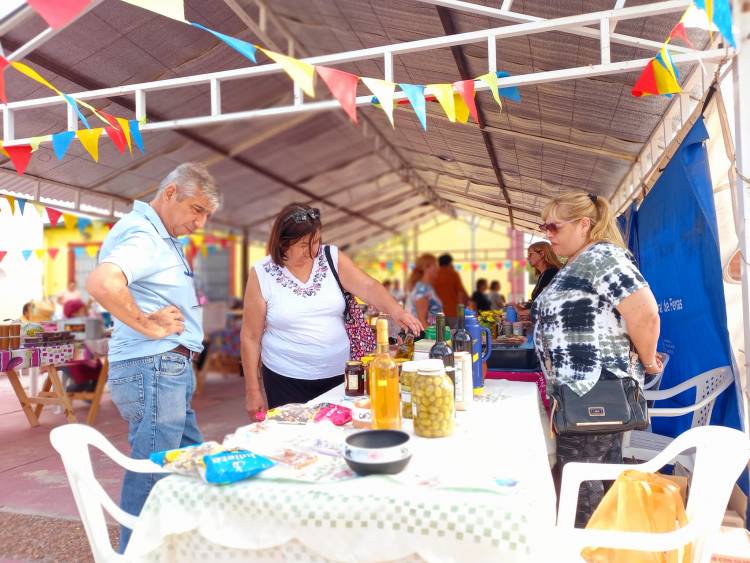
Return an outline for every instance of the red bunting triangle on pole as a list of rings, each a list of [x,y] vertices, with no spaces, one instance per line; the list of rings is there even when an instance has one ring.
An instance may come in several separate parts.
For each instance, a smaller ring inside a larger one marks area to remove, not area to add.
[[[47,250],[50,257],[50,258],[54,260],[57,255],[59,251],[59,249],[57,248],[48,248]]]
[[[694,47],[687,35],[685,26],[683,22],[678,22],[673,28],[670,33],[669,39],[679,38],[692,48]]]
[[[459,81],[452,83],[455,90],[459,93],[469,109],[471,115],[477,125],[479,122],[477,107],[475,101],[475,88],[473,80],[466,80],[464,81]]]
[[[32,9],[38,13],[52,29],[56,30],[64,27],[71,21],[89,4],[91,0],[67,0],[63,1],[57,0],[26,0]]]
[[[0,251],[0,263],[4,259],[7,254],[7,251]]]
[[[638,80],[631,90],[631,94],[636,97],[640,97],[646,95],[659,95],[658,87],[657,87],[655,74],[653,68],[654,60],[651,60],[643,70]]]
[[[123,154],[126,148],[127,144],[125,137],[121,129],[111,126],[105,126],[104,128],[108,136],[121,154]]]
[[[0,100],[7,104],[8,102],[5,90],[5,80],[4,78],[6,69],[9,65],[9,61],[0,55]]]
[[[8,154],[18,174],[22,176],[31,159],[32,147],[29,145],[17,145],[15,146],[5,146],[4,148]]]
[[[316,70],[328,87],[332,94],[339,102],[353,122],[357,123],[356,106],[356,93],[359,77],[355,75],[336,69],[322,66],[315,66]]]
[[[53,208],[47,207],[46,210],[48,218],[52,227],[56,226],[59,220],[63,213]]]

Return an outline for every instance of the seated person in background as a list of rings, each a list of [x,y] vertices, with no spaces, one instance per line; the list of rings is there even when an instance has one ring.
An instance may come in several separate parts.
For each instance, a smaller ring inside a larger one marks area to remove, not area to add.
[[[77,360],[68,364],[64,368],[65,372],[71,377],[72,383],[67,386],[66,391],[71,392],[94,391],[102,366],[102,362],[98,358],[92,357],[91,359]],[[82,300],[78,299],[74,299],[66,302],[63,308],[63,312],[64,318],[76,318],[88,316],[88,308]],[[91,354],[87,347],[86,351],[90,356]]]
[[[491,305],[491,310],[499,310],[504,308],[506,303],[505,297],[500,293],[501,286],[499,280],[494,280],[490,283],[489,292],[489,298]]]
[[[487,311],[491,309],[491,303],[487,294],[488,284],[487,280],[481,277],[476,284],[476,291],[472,295],[472,300],[474,303],[477,311]]]
[[[33,309],[33,302],[28,302],[23,305],[22,314],[20,318],[21,323],[27,323],[31,322],[31,317]]]

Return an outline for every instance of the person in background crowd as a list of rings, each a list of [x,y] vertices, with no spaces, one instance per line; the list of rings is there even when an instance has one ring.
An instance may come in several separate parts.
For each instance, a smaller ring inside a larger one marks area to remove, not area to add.
[[[492,310],[500,310],[504,308],[506,303],[505,297],[500,293],[501,285],[498,280],[494,280],[490,283],[489,292],[489,298]]]
[[[391,288],[391,294],[398,303],[403,305],[405,298],[404,292],[401,287],[401,284],[399,278],[393,278],[393,284]]]
[[[34,306],[33,302],[28,302],[23,305],[22,311],[22,315],[20,318],[21,323],[27,323],[31,322],[31,318],[33,311],[33,306]]]
[[[491,310],[491,303],[487,294],[488,284],[487,279],[481,278],[476,281],[476,289],[472,295],[472,300],[474,303],[475,307],[478,312]]]
[[[549,384],[566,385],[583,398],[600,379],[634,377],[642,387],[644,373],[657,374],[664,370],[656,350],[660,326],[656,300],[626,247],[607,201],[603,198],[583,193],[569,193],[557,197],[544,208],[542,215],[545,222],[540,228],[548,237],[554,254],[568,258],[565,265],[533,302],[534,345]],[[577,434],[558,434],[556,454],[559,470],[568,462],[605,463],[622,463],[622,433]],[[576,517],[576,526],[585,526],[604,493],[603,481],[585,481],[581,486]],[[631,343],[640,359],[632,366],[630,356]]]
[[[436,315],[443,311],[443,304],[433,287],[438,274],[438,262],[433,254],[423,254],[417,260],[410,276],[407,288],[409,291],[406,308],[418,318],[421,324],[425,327],[434,324]]]
[[[468,295],[464,287],[460,276],[453,266],[453,259],[451,255],[446,253],[437,258],[439,267],[434,284],[434,289],[442,304],[444,314],[445,312],[447,324],[455,329],[457,319],[456,314],[458,304],[468,304]]]
[[[399,326],[418,335],[422,328],[419,321],[398,305],[381,283],[365,273],[335,246],[328,246],[330,262],[321,239],[322,224],[319,209],[293,202],[282,209],[274,221],[267,246],[267,256],[255,264],[249,275],[245,293],[241,345],[242,361],[245,375],[246,395],[245,408],[252,421],[265,410],[289,403],[304,403],[340,384],[350,351],[350,343],[344,324],[345,300],[336,278],[336,272],[343,288],[390,317]]]
[[[102,363],[100,359],[93,357],[89,359],[79,360],[66,364],[63,369],[70,377],[73,382],[66,387],[66,392],[74,392],[93,391],[95,387],[102,368]],[[89,317],[89,309],[85,303],[81,300],[71,300],[66,302],[63,308],[63,315],[65,319]],[[87,349],[88,355],[92,355]]]
[[[71,281],[68,285],[66,290],[65,290],[58,296],[57,301],[58,304],[64,306],[66,302],[73,300],[82,300],[82,296],[76,285],[75,281]]]
[[[538,277],[534,288],[531,294],[531,300],[525,303],[517,305],[516,308],[521,319],[528,319],[531,307],[533,302],[549,284],[557,273],[562,268],[562,264],[549,242],[545,241],[539,241],[530,245],[527,251],[527,258],[528,262],[534,269]]]
[[[98,267],[88,277],[87,290],[116,320],[109,346],[109,385],[113,401],[127,424],[132,459],[146,459],[152,452],[178,448],[204,441],[191,403],[194,390],[193,359],[202,349],[203,317],[190,265],[177,238],[203,228],[209,218],[220,206],[221,196],[215,181],[204,165],[193,163],[185,163],[178,166],[163,179],[151,204],[135,201],[131,212],[117,222],[107,236],[101,248]],[[128,472],[123,481],[121,507],[127,513],[139,515],[153,484],[164,475]],[[121,526],[119,552],[124,552],[132,530]]]
[[[382,282],[383,287],[388,291],[388,293],[392,295],[392,283],[390,279],[387,279]]]

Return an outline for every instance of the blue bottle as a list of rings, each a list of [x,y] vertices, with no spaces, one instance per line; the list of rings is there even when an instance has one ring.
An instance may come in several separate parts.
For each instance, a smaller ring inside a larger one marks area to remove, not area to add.
[[[466,308],[465,315],[465,327],[471,336],[472,340],[472,375],[474,391],[475,394],[481,394],[484,386],[483,381],[483,364],[490,356],[492,351],[491,340],[491,333],[489,329],[480,325],[477,318],[472,310]]]
[[[512,305],[508,304],[505,309],[505,320],[510,323],[517,322],[518,318],[516,309]]]

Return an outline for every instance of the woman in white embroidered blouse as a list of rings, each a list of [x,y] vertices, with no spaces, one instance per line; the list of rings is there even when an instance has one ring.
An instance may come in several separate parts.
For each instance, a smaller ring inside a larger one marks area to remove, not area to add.
[[[265,409],[293,402],[300,403],[314,398],[342,382],[345,363],[349,358],[349,341],[344,325],[344,297],[326,258],[325,247],[321,243],[320,211],[302,204],[293,203],[285,206],[274,221],[267,247],[268,256],[258,262],[250,272],[245,293],[241,346],[246,388],[246,409],[252,420]],[[331,261],[345,289],[390,316],[399,326],[416,334],[423,330],[419,321],[403,309],[380,283],[365,273],[334,246],[330,246]],[[261,369],[264,390],[260,385]]]

